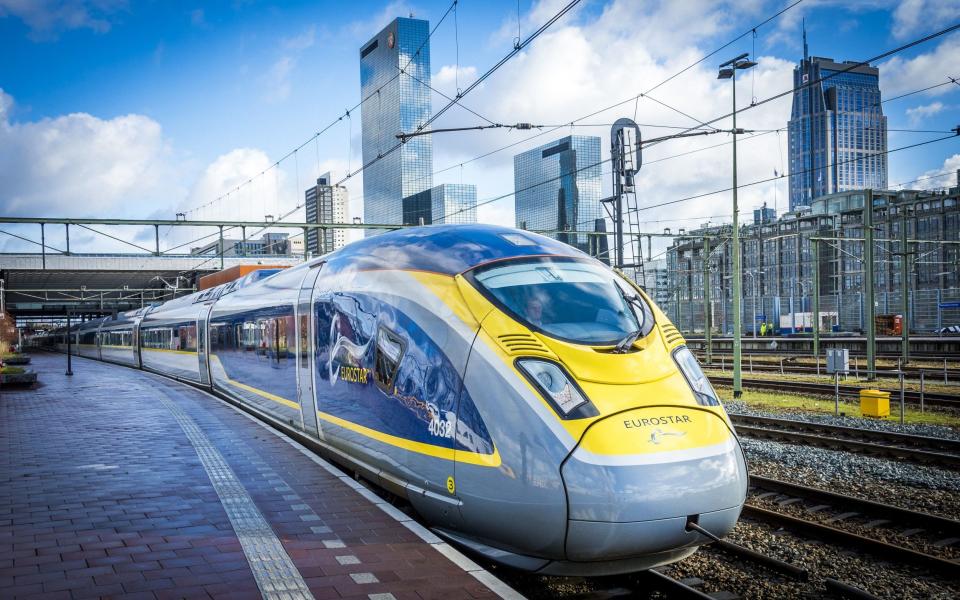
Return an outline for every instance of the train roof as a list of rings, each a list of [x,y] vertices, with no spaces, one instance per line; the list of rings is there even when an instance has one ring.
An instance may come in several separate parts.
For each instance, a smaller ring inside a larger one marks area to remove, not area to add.
[[[557,256],[583,258],[588,255],[563,242],[527,231],[492,225],[470,224],[466,225],[436,225],[399,229],[356,241],[327,256],[325,268],[335,271],[350,269],[401,269],[425,271],[453,275],[461,273],[488,262],[509,258],[532,256]]]

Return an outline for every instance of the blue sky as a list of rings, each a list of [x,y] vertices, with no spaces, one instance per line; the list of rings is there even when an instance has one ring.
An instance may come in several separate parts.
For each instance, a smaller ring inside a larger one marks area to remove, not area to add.
[[[393,17],[412,13],[435,24],[449,7],[449,0],[392,3],[236,0],[217,2],[93,0],[0,0],[0,53],[9,59],[0,61],[0,133],[10,137],[7,151],[0,149],[0,174],[8,182],[3,214],[163,217],[203,204],[264,169],[359,101],[358,48]],[[622,2],[587,1],[463,102],[497,121],[565,122],[640,91],[759,23],[789,3],[759,0],[719,3],[701,1]],[[738,99],[745,103],[790,88],[790,67],[801,56],[800,21],[805,18],[812,54],[843,60],[862,60],[960,21],[960,0],[891,2],[876,0],[855,3],[807,0],[691,71],[656,91],[657,99],[706,120],[729,110],[728,91],[715,81],[715,64],[746,50],[761,58],[761,66],[738,83]],[[462,1],[430,40],[435,88],[453,90],[452,72],[459,71],[460,87],[505,55],[517,34],[517,4],[511,0]],[[340,176],[359,161],[359,118],[351,128],[346,120],[282,165],[275,176],[193,216],[206,218],[251,216],[290,209],[319,168]],[[881,63],[881,85],[886,97],[960,76],[960,33],[917,46]],[[650,202],[720,188],[728,183],[729,147],[643,170],[641,182]],[[891,129],[950,130],[960,122],[960,85],[951,85],[884,105]],[[439,175],[434,179],[477,182],[480,200],[512,190],[512,154],[549,140],[545,137]],[[945,170],[960,151],[960,143],[951,140],[890,156],[890,184]],[[435,135],[435,170],[523,138],[516,133]],[[786,135],[745,143],[743,180],[760,179],[778,167]],[[604,124],[635,111],[639,122],[691,125],[691,120],[646,100],[598,116],[590,122]],[[744,114],[739,125],[758,129],[784,127],[789,116],[788,99]],[[526,35],[556,11],[561,1],[520,2],[520,34]],[[718,197],[683,205],[689,220],[717,214]],[[510,199],[483,208],[480,219],[512,223]],[[748,192],[748,202],[782,201],[786,183]],[[679,143],[652,153],[651,158],[715,144],[717,137]],[[890,148],[936,137],[933,133],[890,132]],[[473,115],[455,108],[438,126],[478,124]],[[357,211],[362,193],[358,177],[349,183]],[[608,124],[575,131],[603,136],[605,149]],[[678,215],[676,210],[650,214],[651,224]],[[434,110],[446,102],[435,96]]]

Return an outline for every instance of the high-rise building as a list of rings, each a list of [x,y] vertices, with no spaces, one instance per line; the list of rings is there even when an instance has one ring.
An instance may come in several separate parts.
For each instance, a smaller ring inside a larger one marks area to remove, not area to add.
[[[306,189],[305,194],[306,223],[345,223],[349,221],[349,196],[347,188],[334,184],[329,172],[318,177],[316,186]],[[306,251],[313,256],[318,256],[335,250],[346,245],[346,229],[327,229],[322,231],[315,229],[309,229],[306,234]]]
[[[430,189],[432,185],[432,141],[429,135],[411,138],[396,151],[386,153],[398,143],[396,133],[412,132],[429,120],[431,113],[429,21],[410,18],[397,18],[361,48],[360,55],[362,108],[361,115],[362,157],[366,167],[363,171],[364,199],[364,223],[401,224],[403,217],[403,198]]]
[[[441,184],[428,190],[403,198],[403,225],[453,224],[476,223],[476,186],[471,184]]]
[[[563,230],[600,231],[604,229],[601,196],[600,138],[596,136],[574,136],[565,137],[514,156],[515,204],[516,226],[524,229],[562,232],[552,235],[558,239],[592,254],[598,254],[600,237],[562,233]]]
[[[878,68],[849,61],[837,63],[833,59],[809,56],[804,31],[804,59],[794,70],[794,87],[791,117],[789,124],[789,210],[810,205],[815,198],[828,194],[865,188],[886,189],[888,180],[887,159],[887,123],[882,111]]]
[[[760,208],[755,208],[753,211],[753,221],[755,225],[772,222],[776,221],[777,217],[776,210],[767,206],[765,202]]]

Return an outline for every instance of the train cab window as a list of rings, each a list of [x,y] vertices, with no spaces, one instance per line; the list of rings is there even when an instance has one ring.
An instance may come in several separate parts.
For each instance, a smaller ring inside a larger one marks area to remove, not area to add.
[[[644,298],[611,270],[593,261],[544,258],[499,262],[467,274],[472,282],[485,296],[515,319],[529,328],[569,342],[596,346],[619,345],[626,340],[642,338],[649,334],[653,326],[652,311]]]
[[[405,349],[405,345],[401,337],[384,327],[379,327],[377,334],[374,370],[374,379],[379,388],[388,393],[392,393],[396,375]]]

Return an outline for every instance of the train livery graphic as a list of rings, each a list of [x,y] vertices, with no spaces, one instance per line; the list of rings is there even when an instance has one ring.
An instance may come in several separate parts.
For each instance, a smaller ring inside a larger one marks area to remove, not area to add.
[[[480,224],[406,228],[361,240],[298,267],[266,274],[262,272],[162,304],[81,324],[69,331],[79,355],[149,370],[200,386],[241,405],[276,425],[310,438],[329,458],[410,503],[437,534],[493,560],[523,570],[566,575],[612,574],[650,568],[687,557],[708,539],[686,527],[690,520],[721,537],[736,524],[746,496],[747,476],[744,455],[724,409],[679,332],[639,288],[602,263],[561,242],[523,231]],[[49,338],[64,350],[66,330]]]

